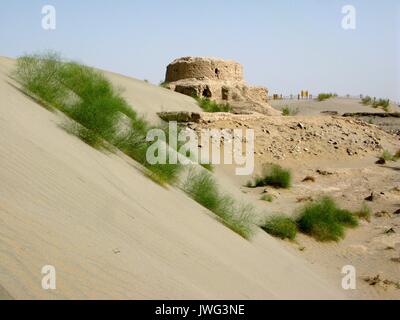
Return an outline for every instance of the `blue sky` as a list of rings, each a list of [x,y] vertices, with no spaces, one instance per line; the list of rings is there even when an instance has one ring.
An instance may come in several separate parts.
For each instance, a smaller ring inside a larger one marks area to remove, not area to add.
[[[61,52],[63,56],[94,66],[157,83],[164,78],[165,66],[175,58],[183,56],[211,56],[237,60],[245,66],[245,78],[250,84],[267,86],[272,93],[290,94],[306,88],[314,93],[333,91],[342,94],[368,94],[379,97],[388,97],[400,101],[400,1],[396,0],[258,0],[204,0],[200,1],[186,0],[113,0],[53,0],[0,0],[0,55],[15,57],[27,53],[51,49]],[[54,5],[57,13],[57,28],[53,31],[47,31],[41,28],[42,5]],[[357,30],[345,30],[341,29],[342,7],[349,4],[357,9]]]

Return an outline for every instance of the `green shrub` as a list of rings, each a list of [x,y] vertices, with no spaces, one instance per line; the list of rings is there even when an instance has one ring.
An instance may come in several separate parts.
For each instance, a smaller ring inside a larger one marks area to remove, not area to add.
[[[67,97],[69,91],[60,83],[60,73],[63,67],[59,54],[53,52],[49,52],[42,55],[37,54],[24,56],[18,59],[17,60],[16,67],[12,74],[13,77],[21,84],[23,88],[28,94],[32,94],[52,107],[59,107]]]
[[[380,99],[372,98],[368,96],[367,96],[361,100],[364,105],[369,105],[373,107],[374,108],[382,108],[385,112],[389,112],[390,110],[390,100],[388,99]]]
[[[264,166],[262,176],[260,177],[256,177],[255,182],[255,187],[268,186],[272,186],[276,188],[290,188],[292,179],[291,173],[288,169],[283,169],[280,165],[276,164],[270,164]]]
[[[217,215],[225,225],[243,237],[249,239],[253,233],[253,225],[252,218],[254,214],[254,208],[250,205],[238,204],[231,196],[222,194],[219,189],[213,177],[208,173],[203,171],[199,172],[191,171],[183,186],[184,191],[194,200]]]
[[[218,188],[216,183],[214,179],[211,175],[204,172],[196,174],[191,173],[186,181],[184,186],[184,190],[197,202],[211,211],[216,212],[220,204],[220,198]]]
[[[320,93],[317,98],[317,100],[321,102],[322,101],[324,101],[328,99],[337,97],[337,94],[329,93]]]
[[[358,220],[351,212],[338,208],[334,201],[330,197],[325,197],[316,202],[308,204],[301,209],[296,222],[302,232],[306,233],[320,241],[337,241],[344,237],[344,227],[354,227],[358,225]]]
[[[372,103],[372,107],[377,108],[381,107],[384,111],[388,112],[390,108],[390,100],[388,99],[378,99],[380,100],[376,100]]]
[[[372,211],[371,209],[365,202],[360,209],[354,213],[358,218],[363,219],[369,222],[370,222],[372,213]]]
[[[108,143],[118,148],[129,156],[143,165],[148,169],[152,178],[161,183],[176,181],[181,168],[180,164],[160,164],[152,165],[147,162],[146,155],[150,143],[146,141],[146,133],[152,127],[142,118],[137,116],[137,114],[103,74],[89,67],[73,62],[64,62],[58,54],[49,53],[40,55],[28,55],[18,59],[16,69],[13,75],[27,93],[33,95],[53,107],[63,112],[75,121],[76,125],[63,125],[67,130],[76,135],[83,141],[96,148],[104,148]],[[127,131],[121,130],[121,121],[124,116],[128,118],[130,125]]]
[[[294,240],[296,236],[297,232],[297,227],[296,223],[292,218],[281,215],[276,215],[267,219],[265,223],[260,227],[264,230],[271,235],[284,239]]]
[[[299,113],[299,109],[297,108],[290,108],[289,106],[285,106],[282,110],[282,114],[285,116],[294,116],[298,114]]]
[[[199,105],[203,110],[203,111],[212,113],[217,112],[231,112],[232,110],[231,106],[228,104],[220,104],[207,98],[201,98],[197,97],[196,99]]]

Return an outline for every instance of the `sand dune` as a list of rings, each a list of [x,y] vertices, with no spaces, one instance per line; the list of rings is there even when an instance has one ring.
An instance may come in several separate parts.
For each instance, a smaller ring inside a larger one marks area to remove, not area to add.
[[[162,188],[143,175],[132,161],[120,155],[102,153],[91,148],[59,127],[63,115],[45,110],[9,84],[8,73],[14,63],[9,59],[0,57],[0,298],[12,297],[16,299],[174,299],[216,299],[343,298],[344,291],[338,289],[341,283],[327,281],[323,272],[285,249],[278,241],[261,232],[249,243],[216,221],[210,213],[179,190]],[[108,74],[114,83],[125,88],[124,95],[139,112],[145,112],[148,119],[156,119],[155,112],[161,110],[198,109],[192,99],[142,82],[113,74]],[[41,287],[41,270],[44,265],[54,265],[57,273],[57,290],[44,291]]]

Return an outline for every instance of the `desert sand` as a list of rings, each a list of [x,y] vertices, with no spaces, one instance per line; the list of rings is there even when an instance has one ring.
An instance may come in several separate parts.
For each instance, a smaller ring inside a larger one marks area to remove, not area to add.
[[[342,299],[351,296],[340,288],[341,275],[338,269],[336,274],[322,264],[311,262],[285,243],[279,241],[260,231],[249,243],[217,221],[212,214],[189,198],[181,191],[172,187],[163,188],[144,176],[133,161],[120,154],[106,154],[93,149],[61,128],[62,114],[46,110],[18,90],[8,75],[15,62],[10,59],[0,57],[0,297],[18,299],[281,299]],[[193,99],[146,83],[111,73],[106,73],[115,85],[124,88],[124,95],[132,106],[151,120],[156,121],[156,112],[180,109],[200,111]],[[57,273],[57,289],[46,291],[41,288],[41,268],[46,265],[54,265]],[[227,189],[241,189],[234,186],[223,168],[217,172]],[[314,246],[322,252],[329,249]]]

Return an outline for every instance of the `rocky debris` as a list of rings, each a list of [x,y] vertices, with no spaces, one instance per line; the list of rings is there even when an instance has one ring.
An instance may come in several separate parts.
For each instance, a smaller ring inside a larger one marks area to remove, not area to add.
[[[317,169],[316,172],[320,175],[325,176],[334,175],[332,174],[334,173],[323,170]]]
[[[201,114],[194,112],[181,111],[177,112],[160,112],[156,114],[163,120],[167,122],[173,121],[180,122],[186,122],[199,123],[201,118]]]
[[[379,285],[386,289],[390,286],[392,286],[398,289],[400,289],[400,283],[398,282],[386,279],[382,279],[380,274],[376,274],[378,275],[372,277],[368,276],[367,276],[363,278],[365,282],[372,286],[376,286]]]
[[[376,216],[374,217],[381,218],[385,218],[383,217],[390,218],[392,217],[391,214],[386,211],[383,210],[383,211],[376,212],[374,215]]]
[[[329,111],[321,111],[321,114],[333,116],[339,115],[340,114],[336,111],[331,111],[327,110]]]
[[[375,194],[373,191],[370,196],[366,197],[364,200],[371,202],[373,202],[376,198]]]
[[[314,182],[317,180],[313,177],[311,176],[307,176],[301,181],[304,182]]]
[[[386,118],[391,117],[396,118],[400,118],[400,114],[399,112],[391,113],[387,112],[383,113],[374,112],[376,113],[363,112],[359,112],[357,113],[347,113],[343,114],[343,117],[377,117]]]
[[[384,230],[384,234],[387,234],[388,235],[396,233],[397,232],[393,229],[395,228],[390,227],[392,228],[390,228],[385,231]]]
[[[256,159],[261,158],[265,161],[287,160],[292,159],[306,161],[313,158],[335,160],[343,160],[356,157],[361,158],[371,155],[377,156],[383,149],[381,143],[390,144],[398,144],[397,139],[377,128],[350,118],[340,118],[324,116],[302,117],[270,117],[257,113],[249,115],[238,115],[226,113],[202,113],[201,128],[213,129],[227,128],[232,129],[253,129],[255,136],[255,150]],[[319,175],[331,175],[320,169]]]
[[[232,108],[234,113],[246,113],[250,111],[254,111],[268,115],[280,115],[281,113],[273,108],[267,103],[268,97],[268,91],[265,87],[249,86],[245,83],[243,76],[243,69],[242,65],[234,61],[225,60],[213,58],[197,57],[184,57],[175,60],[167,66],[167,68],[164,86],[169,89],[187,95],[210,99],[222,103],[228,103]]]
[[[297,203],[309,202],[313,202],[314,201],[313,197],[309,196],[305,196],[307,197],[300,197],[296,199]]]
[[[400,215],[400,209],[396,210],[394,213],[393,211],[393,215]]]
[[[391,258],[391,261],[396,263],[400,263],[400,257],[395,257]]]
[[[381,165],[382,165],[386,164],[386,160],[384,158],[380,158],[374,163]]]

